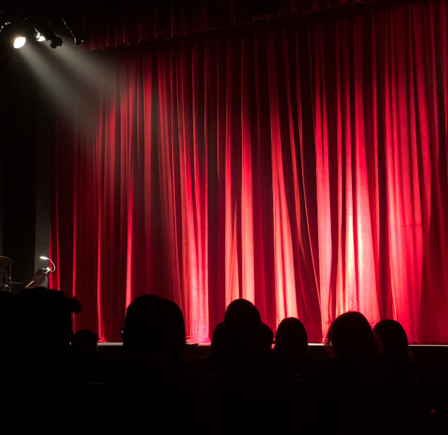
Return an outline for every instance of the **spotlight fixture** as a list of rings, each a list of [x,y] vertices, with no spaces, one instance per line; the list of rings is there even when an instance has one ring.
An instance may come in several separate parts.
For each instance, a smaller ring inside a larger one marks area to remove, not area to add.
[[[61,26],[56,23],[62,20],[63,24],[73,37],[75,45],[79,45],[87,39],[81,28],[81,15],[64,7],[63,11],[47,12],[40,12],[33,8],[25,8],[7,12],[0,10],[0,34],[2,34],[2,38],[11,39],[14,47],[17,48],[23,47],[27,38],[41,42],[46,40],[51,48],[55,49],[63,44],[63,40],[53,32],[52,25],[56,25],[59,30]]]
[[[26,42],[26,37],[29,33],[27,30],[27,26],[26,19],[21,19],[14,22],[10,21],[4,21],[2,24],[0,20],[0,32],[5,40],[10,41],[14,48],[18,49],[24,46]]]
[[[63,42],[61,38],[59,37],[54,37],[56,38],[48,39],[48,40],[50,47],[54,49],[62,45]]]
[[[50,47],[54,49],[62,45],[63,42],[61,38],[56,36],[52,30],[47,26],[49,25],[37,25],[36,24],[35,29],[38,34],[38,40],[43,40],[39,38],[43,38],[49,43]]]
[[[26,38],[22,36],[19,36],[15,38],[13,44],[14,48],[18,49],[24,46],[26,42]]]

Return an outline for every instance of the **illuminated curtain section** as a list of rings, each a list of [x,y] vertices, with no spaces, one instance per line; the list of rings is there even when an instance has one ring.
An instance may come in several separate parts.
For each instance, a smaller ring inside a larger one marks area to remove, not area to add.
[[[367,313],[370,321],[375,322],[380,320],[378,291],[382,284],[376,268],[375,253],[378,259],[378,241],[375,236],[376,211],[385,204],[382,196],[381,203],[375,187],[378,183],[378,166],[376,114],[378,109],[375,105],[378,79],[375,68],[376,56],[376,38],[373,22],[367,22],[361,17],[351,19],[342,19],[333,23],[318,23],[313,40],[315,57],[314,85],[316,106],[316,163],[318,212],[321,306],[324,331],[336,316],[351,310]],[[323,27],[331,26],[331,31],[324,32]],[[330,32],[335,38],[327,38]]]
[[[177,301],[185,316],[188,335],[194,340],[206,340],[223,317],[226,306],[237,297],[252,300],[259,309],[264,322],[274,329],[284,317],[297,316],[304,322],[311,341],[321,341],[334,317],[351,309],[363,312],[372,324],[386,317],[401,321],[412,342],[448,343],[448,293],[447,1],[436,1],[412,6],[348,10],[323,15],[284,19],[104,52],[77,53],[81,62],[98,62],[96,89],[88,92],[84,75],[66,77],[78,92],[70,118],[61,118],[57,126],[56,183],[51,249],[60,266],[52,284],[80,298],[85,308],[75,319],[75,328],[97,329],[105,340],[117,340],[128,303],[139,294],[152,293]]]

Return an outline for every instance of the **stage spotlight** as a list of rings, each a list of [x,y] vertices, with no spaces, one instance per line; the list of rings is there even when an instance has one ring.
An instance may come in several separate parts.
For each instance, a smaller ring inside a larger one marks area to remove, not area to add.
[[[14,48],[18,49],[24,46],[26,42],[26,38],[22,36],[19,36],[15,38],[13,44]]]
[[[45,41],[45,37],[40,33],[38,32],[36,36],[36,40],[39,42],[41,42]]]
[[[35,29],[38,34],[45,39],[49,43],[50,47],[54,49],[62,45],[63,42],[61,38],[56,36],[51,29],[47,26],[39,25],[40,26],[35,26]]]
[[[14,48],[18,49],[24,46],[26,42],[26,36],[28,36],[28,32],[26,20],[25,18],[14,23],[11,21],[4,22],[3,25],[0,20],[0,30],[1,38],[10,43]]]
[[[63,42],[61,38],[57,37],[55,37],[51,39],[47,39],[48,43],[49,43],[50,47],[54,49],[62,45]]]

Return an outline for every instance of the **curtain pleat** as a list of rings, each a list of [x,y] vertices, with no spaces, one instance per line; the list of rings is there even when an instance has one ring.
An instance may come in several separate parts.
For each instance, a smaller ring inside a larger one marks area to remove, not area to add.
[[[73,6],[73,10],[78,12],[83,25],[88,34],[88,40],[80,47],[84,50],[104,49],[110,47],[124,46],[138,43],[142,41],[153,41],[160,37],[169,38],[218,29],[234,27],[243,24],[247,24],[259,20],[269,20],[285,15],[300,15],[324,10],[336,7],[376,2],[381,0],[270,0],[266,1],[250,0],[168,0],[161,1],[121,0],[113,2],[93,2],[85,0],[77,0]]]

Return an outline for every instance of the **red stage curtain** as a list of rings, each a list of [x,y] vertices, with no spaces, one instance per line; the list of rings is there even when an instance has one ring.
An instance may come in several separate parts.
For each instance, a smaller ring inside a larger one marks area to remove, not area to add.
[[[88,29],[89,39],[80,47],[85,50],[101,49],[139,43],[143,41],[151,41],[156,39],[160,36],[166,38],[223,28],[233,27],[245,23],[251,23],[256,20],[268,20],[282,15],[303,14],[324,10],[333,7],[375,2],[380,0],[216,0],[122,0],[102,2],[87,0],[76,0],[77,8],[82,14],[84,27]]]
[[[373,323],[388,317],[402,322],[412,343],[448,343],[448,303],[447,0],[365,12],[350,8],[334,14],[289,18],[108,51],[79,54],[80,61],[99,64],[94,76],[65,76],[77,93],[70,110],[57,126],[56,191],[50,253],[59,266],[52,285],[79,297],[85,308],[75,319],[75,328],[94,328],[105,340],[117,340],[127,304],[136,296],[149,292],[173,299],[183,308],[189,336],[204,340],[223,316],[227,303],[240,296],[256,303],[264,321],[274,328],[284,317],[297,316],[306,324],[311,341],[320,341],[334,317],[348,310],[360,310]]]

